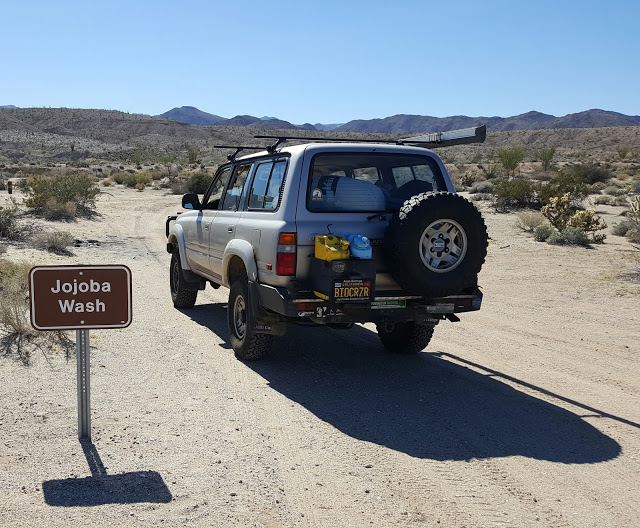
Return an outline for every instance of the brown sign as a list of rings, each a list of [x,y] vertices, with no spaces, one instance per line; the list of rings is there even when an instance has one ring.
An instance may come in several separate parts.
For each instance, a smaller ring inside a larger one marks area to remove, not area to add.
[[[94,266],[38,266],[31,269],[29,276],[31,311],[31,324],[37,330],[68,330],[79,329],[124,328],[130,325],[132,320],[131,282],[131,270],[126,266],[120,265]]]

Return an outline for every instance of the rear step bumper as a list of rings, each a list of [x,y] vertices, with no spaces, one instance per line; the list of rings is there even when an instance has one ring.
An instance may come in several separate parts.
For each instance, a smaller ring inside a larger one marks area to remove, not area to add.
[[[414,321],[425,324],[434,324],[443,319],[459,320],[454,314],[480,310],[483,294],[479,289],[461,294],[438,298],[428,299],[417,296],[405,295],[401,292],[391,292],[386,295],[378,295],[370,302],[331,303],[315,297],[312,292],[297,292],[293,297],[287,289],[254,283],[252,288],[259,299],[261,307],[268,313],[277,314],[292,322],[310,321],[321,324],[339,323],[388,322]]]

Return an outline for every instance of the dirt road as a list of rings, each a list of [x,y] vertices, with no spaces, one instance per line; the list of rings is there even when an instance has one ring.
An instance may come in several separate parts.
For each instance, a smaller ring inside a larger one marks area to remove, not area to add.
[[[31,368],[1,357],[0,526],[185,526],[487,526],[638,527],[640,421],[638,289],[614,277],[625,241],[612,237],[596,249],[560,248],[537,243],[512,227],[513,217],[486,213],[492,241],[481,281],[486,295],[483,309],[455,324],[442,322],[426,352],[410,358],[386,354],[370,324],[347,331],[293,328],[277,341],[270,360],[256,363],[237,362],[228,343],[225,312],[227,291],[207,288],[193,310],[176,311],[168,293],[168,256],[164,249],[164,219],[177,208],[180,198],[155,191],[135,192],[117,188],[99,200],[100,219],[70,226],[77,238],[98,240],[75,249],[75,257],[59,257],[33,250],[10,249],[6,257],[39,263],[127,264],[134,273],[134,322],[129,329],[91,332],[92,445],[77,441],[75,357],[65,360],[64,350],[46,360],[35,350]]]

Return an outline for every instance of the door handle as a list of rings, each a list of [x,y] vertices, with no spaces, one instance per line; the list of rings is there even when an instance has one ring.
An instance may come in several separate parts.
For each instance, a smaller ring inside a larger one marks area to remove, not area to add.
[[[234,226],[228,226],[228,232],[231,233],[233,232],[234,228]]]
[[[209,224],[205,224],[204,227],[205,230],[209,230],[210,226]]]

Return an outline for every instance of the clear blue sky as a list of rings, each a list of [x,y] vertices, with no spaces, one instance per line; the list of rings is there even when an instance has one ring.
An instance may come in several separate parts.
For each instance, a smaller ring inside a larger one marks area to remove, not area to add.
[[[189,105],[226,117],[243,114],[275,116],[296,123],[331,123],[401,114],[510,116],[532,110],[559,115],[595,108],[640,115],[640,1],[543,0],[335,1],[183,1],[2,0],[0,4],[2,56],[0,64],[0,105],[93,108],[115,109],[134,113],[158,114],[177,106]]]

